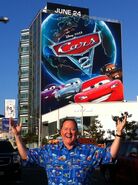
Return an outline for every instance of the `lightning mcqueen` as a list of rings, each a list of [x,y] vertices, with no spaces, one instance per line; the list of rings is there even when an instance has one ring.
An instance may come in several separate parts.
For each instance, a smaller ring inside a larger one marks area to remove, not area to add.
[[[108,76],[104,75],[99,75],[101,76],[96,77],[82,83],[81,92],[76,94],[74,97],[74,101],[77,103],[82,102],[97,102],[95,103],[101,102],[118,101],[122,101],[124,97],[123,96],[123,85],[121,81],[122,80],[111,80]]]

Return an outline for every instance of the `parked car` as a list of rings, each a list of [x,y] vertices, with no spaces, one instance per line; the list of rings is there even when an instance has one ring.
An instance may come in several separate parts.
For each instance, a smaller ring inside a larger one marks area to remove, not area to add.
[[[87,102],[97,102],[95,103],[110,101],[122,101],[123,99],[123,85],[121,81],[122,80],[115,79],[117,80],[111,80],[108,76],[104,75],[100,75],[100,76],[95,77],[82,83],[81,91],[74,96],[74,100],[76,103]]]
[[[56,92],[55,94],[55,98],[58,100],[73,100],[74,95],[80,91],[82,82],[81,79],[77,78],[73,78],[67,81],[66,82],[64,85],[64,87]]]
[[[5,140],[0,140],[0,180],[3,176],[6,180],[5,175],[7,178],[7,176],[12,178],[13,177],[19,176],[20,174],[21,169],[21,165],[20,161],[21,163],[20,157],[16,149],[14,149],[11,143],[9,142],[11,141]]]
[[[104,176],[105,180],[108,182],[110,182],[115,181],[120,183],[131,184],[136,185],[138,182],[138,176],[137,178],[138,172],[138,140],[134,140],[136,141],[123,141],[121,145],[119,153],[117,158],[113,163],[109,164],[101,165],[101,171]]]

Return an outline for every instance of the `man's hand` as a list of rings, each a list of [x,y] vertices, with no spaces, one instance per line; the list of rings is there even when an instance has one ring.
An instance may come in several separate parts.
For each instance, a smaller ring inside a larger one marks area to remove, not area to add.
[[[22,124],[21,123],[17,125],[15,124],[13,118],[10,118],[9,121],[9,125],[11,126],[12,132],[14,135],[17,147],[20,155],[23,160],[26,160],[27,158],[27,153],[26,148],[22,141],[21,134],[20,136]]]
[[[13,118],[9,118],[9,125],[11,126],[12,132],[15,136],[20,135],[21,131],[22,124],[21,123],[18,125],[17,126],[14,122],[14,119]]]
[[[123,130],[125,127],[127,123],[127,119],[128,115],[127,113],[124,113],[120,119],[118,116],[116,124],[116,136],[111,146],[110,151],[110,152],[112,156],[112,158],[116,158],[118,152],[120,147],[120,143],[122,135]]]
[[[117,119],[116,126],[116,134],[121,135],[122,135],[123,130],[125,127],[127,122],[127,118],[128,114],[127,113],[123,113],[125,114],[122,114],[122,118],[121,119],[119,118]]]

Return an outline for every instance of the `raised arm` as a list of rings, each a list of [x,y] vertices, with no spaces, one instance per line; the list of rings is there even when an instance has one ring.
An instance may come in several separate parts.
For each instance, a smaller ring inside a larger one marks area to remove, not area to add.
[[[116,135],[114,140],[111,146],[110,152],[112,156],[112,158],[115,158],[116,157],[120,147],[121,139],[123,132],[123,130],[127,122],[127,115],[126,112],[123,116],[122,120],[118,119],[116,125]]]
[[[10,127],[11,125],[12,132],[14,135],[17,147],[20,155],[23,160],[26,160],[27,158],[27,150],[24,144],[23,143],[21,136],[21,129],[22,125],[21,124],[17,125],[15,125],[14,121],[11,117],[9,120]]]

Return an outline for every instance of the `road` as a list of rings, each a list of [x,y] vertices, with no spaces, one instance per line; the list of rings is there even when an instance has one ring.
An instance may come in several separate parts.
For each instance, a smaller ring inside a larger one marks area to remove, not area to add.
[[[13,179],[4,178],[4,179],[0,177],[0,185],[47,185],[47,178],[45,172],[42,168],[36,168],[38,167],[32,168],[26,167],[21,169],[21,176],[16,177]]]
[[[45,173],[43,169],[39,168],[32,168],[26,167],[28,168],[22,168],[21,177],[15,180],[9,180],[7,179],[2,182],[0,178],[0,185],[47,185],[47,178]],[[103,176],[101,174],[98,168],[93,175],[93,180],[92,185],[118,185],[120,184],[109,183],[105,182],[105,180]]]

